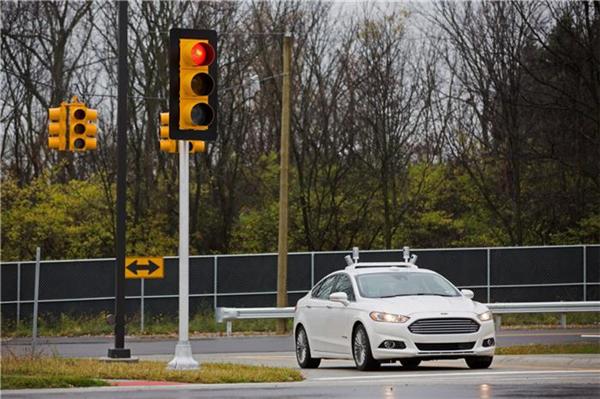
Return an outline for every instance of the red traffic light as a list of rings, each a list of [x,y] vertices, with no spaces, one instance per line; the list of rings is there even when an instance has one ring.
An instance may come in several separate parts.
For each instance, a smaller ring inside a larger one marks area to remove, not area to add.
[[[181,29],[173,27],[170,31],[169,40],[169,119],[168,136],[169,140],[214,141],[217,137],[218,103],[218,84],[217,79],[218,47],[216,30]]]
[[[198,42],[192,46],[190,56],[193,63],[198,66],[207,66],[211,64],[215,58],[215,54],[214,50],[210,44],[206,42]]]

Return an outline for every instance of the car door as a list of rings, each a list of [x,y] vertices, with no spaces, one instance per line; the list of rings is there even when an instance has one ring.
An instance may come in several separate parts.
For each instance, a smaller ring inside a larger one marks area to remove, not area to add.
[[[347,306],[339,302],[328,301],[325,314],[327,321],[324,326],[325,332],[323,335],[327,345],[331,352],[342,354],[351,354],[351,346],[350,342],[352,313],[354,308],[354,304],[356,299],[350,278],[346,273],[339,274],[334,287],[330,292],[343,292],[347,294],[350,303]]]
[[[327,306],[330,305],[329,296],[335,286],[338,276],[337,274],[329,277],[320,285],[320,288],[314,295],[312,303],[312,309],[310,309],[311,318],[310,323],[310,328],[309,337],[311,345],[316,351],[325,352],[332,352],[332,348],[330,346],[328,335],[330,332],[328,327],[329,321],[327,318],[330,310]]]
[[[315,321],[315,312],[317,301],[317,295],[325,279],[317,283],[311,290],[309,296],[298,303],[298,307],[297,312],[301,315],[299,319],[303,325],[309,337],[311,343],[312,345],[313,337],[316,335],[314,330],[318,324]]]

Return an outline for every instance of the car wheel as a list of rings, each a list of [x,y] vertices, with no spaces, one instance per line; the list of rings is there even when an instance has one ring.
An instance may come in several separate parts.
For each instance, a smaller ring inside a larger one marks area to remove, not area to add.
[[[493,360],[493,356],[480,356],[478,357],[469,357],[465,358],[465,360],[470,369],[483,369],[488,368],[491,364]]]
[[[301,325],[297,328],[295,344],[296,348],[296,356],[298,364],[302,368],[316,368],[320,365],[321,359],[319,358],[311,358],[310,348],[306,331]]]
[[[354,332],[352,343],[352,350],[354,359],[357,369],[364,371],[379,369],[380,363],[373,358],[371,350],[369,338],[363,325],[358,325]]]
[[[401,359],[400,362],[404,368],[409,369],[415,369],[418,367],[421,362],[421,360],[419,359],[407,358],[409,359]]]

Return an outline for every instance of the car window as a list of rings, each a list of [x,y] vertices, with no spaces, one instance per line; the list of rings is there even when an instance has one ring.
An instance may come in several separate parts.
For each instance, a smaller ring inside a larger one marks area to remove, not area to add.
[[[434,273],[395,272],[389,273],[376,273],[357,276],[357,283],[361,296],[371,298],[402,296],[419,295],[457,296],[461,295],[454,286],[442,277]]]
[[[350,277],[344,274],[340,274],[335,287],[335,289],[331,292],[343,292],[347,294],[349,302],[350,301],[355,301],[355,296]]]
[[[333,292],[333,289],[338,278],[338,275],[335,275],[328,278],[321,283],[319,288],[315,293],[313,297],[320,299],[328,299],[329,295]]]
[[[325,280],[322,280],[313,287],[311,291],[311,297],[316,298],[319,291],[322,285]]]

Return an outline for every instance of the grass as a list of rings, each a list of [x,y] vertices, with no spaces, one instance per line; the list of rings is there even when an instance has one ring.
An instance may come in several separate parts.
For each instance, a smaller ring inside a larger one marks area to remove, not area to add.
[[[149,361],[141,361],[137,363],[112,363],[91,359],[71,359],[55,357],[37,356],[18,357],[13,355],[3,356],[1,361],[2,373],[0,381],[2,389],[41,388],[96,386],[110,385],[104,380],[118,379],[164,381],[216,384],[221,383],[280,382],[302,381],[303,377],[299,371],[287,368],[282,368],[222,363],[205,363],[201,365],[200,369],[191,371],[179,371],[167,370],[165,362]]]
[[[96,315],[76,316],[64,314],[57,316],[44,315],[39,318],[38,327],[38,336],[62,336],[113,335],[113,327],[106,322],[106,312]],[[173,335],[177,333],[178,327],[178,322],[175,316],[160,315],[146,316],[144,332],[140,330],[140,319],[137,315],[128,319],[127,326],[127,334],[139,336],[150,335]],[[558,327],[560,323],[560,314],[516,314],[502,315],[502,328],[539,328]],[[205,311],[192,316],[190,320],[190,333],[195,334],[212,334],[221,335],[225,334],[226,327],[225,323],[216,323],[213,311]],[[250,334],[259,333],[274,333],[276,329],[276,319],[258,319],[256,320],[238,320],[233,322],[233,332],[238,333]],[[596,312],[567,313],[567,324],[571,327],[600,327],[600,313]],[[1,333],[3,337],[25,337],[31,335],[31,325],[29,321],[20,323],[18,328],[14,320],[2,320]],[[292,321],[288,320],[288,331],[291,331]]]
[[[32,376],[14,375],[2,375],[1,380],[1,385],[2,389],[24,389],[47,388],[59,388],[82,387],[109,386],[110,384],[103,380],[87,378],[60,376],[46,376],[36,375]]]
[[[600,354],[600,342],[596,343],[581,343],[559,344],[546,345],[538,344],[516,346],[496,348],[495,354],[500,355],[525,355],[548,354]]]

